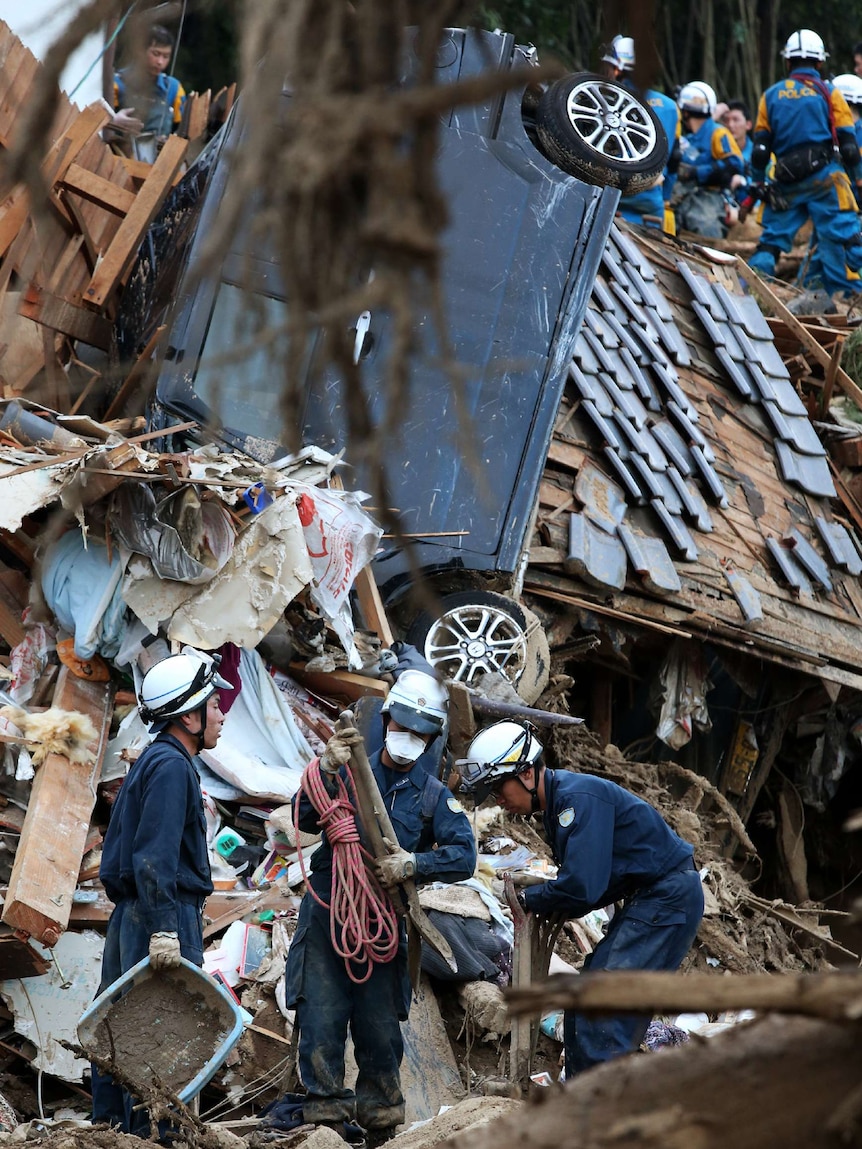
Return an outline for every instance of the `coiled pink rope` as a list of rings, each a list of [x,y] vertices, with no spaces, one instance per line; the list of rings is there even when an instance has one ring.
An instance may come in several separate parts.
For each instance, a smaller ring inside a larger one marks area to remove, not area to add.
[[[294,807],[294,824],[301,871],[308,891],[317,903],[329,911],[331,941],[334,949],[344,960],[348,975],[355,984],[362,984],[370,978],[374,965],[392,961],[397,954],[399,942],[398,918],[388,895],[366,866],[366,859],[373,860],[369,852],[362,846],[355,821],[356,812],[343,779],[337,774],[337,792],[335,797],[330,796],[321,777],[319,759],[315,758],[304,770],[300,786],[318,815],[321,828],[325,831],[332,853],[332,873],[329,905],[319,896],[308,882],[302,851],[299,846],[298,799]],[[361,977],[354,972],[354,963],[365,967]],[[346,771],[355,794],[355,789],[348,764]]]

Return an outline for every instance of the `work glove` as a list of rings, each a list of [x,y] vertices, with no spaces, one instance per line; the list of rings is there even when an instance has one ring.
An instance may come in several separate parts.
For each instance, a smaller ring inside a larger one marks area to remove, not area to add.
[[[390,852],[387,856],[375,860],[374,869],[378,879],[384,888],[391,888],[414,877],[416,871],[415,854],[406,851],[388,838],[383,838],[384,844]]]
[[[343,730],[333,734],[327,743],[323,753],[319,760],[320,769],[325,773],[331,775],[336,775],[341,767],[349,762],[353,746],[362,740],[360,734],[354,727],[348,727]]]
[[[520,888],[544,884],[547,879],[537,874],[525,871],[513,871],[510,875],[513,885]]]
[[[151,935],[149,945],[149,952],[150,964],[154,970],[159,970],[179,967],[181,963],[181,949],[177,932],[157,932]]]
[[[110,126],[118,130],[133,135],[137,135],[141,133],[144,127],[143,121],[136,117],[134,108],[126,108],[116,112],[111,121]]]

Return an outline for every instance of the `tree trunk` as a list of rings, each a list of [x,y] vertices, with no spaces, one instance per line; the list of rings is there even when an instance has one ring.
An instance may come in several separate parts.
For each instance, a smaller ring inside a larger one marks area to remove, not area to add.
[[[513,1115],[454,1138],[455,1149],[492,1149],[513,1144],[523,1149],[739,1149],[825,1149],[862,1145],[856,1118],[862,1077],[862,1043],[858,1024],[844,1024],[801,1018],[774,1017],[736,1027],[705,1042],[617,1060],[578,1077],[560,1093],[542,1092],[542,1105],[530,1105]]]

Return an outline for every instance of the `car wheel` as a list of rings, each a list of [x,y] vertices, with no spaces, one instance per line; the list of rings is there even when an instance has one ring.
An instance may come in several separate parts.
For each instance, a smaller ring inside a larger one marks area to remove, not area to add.
[[[435,617],[426,612],[419,616],[409,630],[408,639],[445,678],[472,686],[485,674],[499,671],[510,681],[526,704],[531,705],[538,698],[548,681],[550,657],[546,635],[537,617],[509,597],[489,592],[474,591],[443,596],[441,613]]]
[[[625,194],[634,194],[652,186],[667,162],[668,145],[664,130],[652,109],[638,96],[623,85],[590,73],[577,73],[558,80],[547,89],[536,109],[536,130],[543,150],[549,159],[563,170],[590,183],[618,188]]]

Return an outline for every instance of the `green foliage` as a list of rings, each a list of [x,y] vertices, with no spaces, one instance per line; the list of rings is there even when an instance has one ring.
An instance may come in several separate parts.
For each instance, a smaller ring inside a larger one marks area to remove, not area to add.
[[[592,0],[497,0],[480,8],[479,22],[488,27],[499,27],[514,34],[519,41],[535,43],[541,55],[554,54],[571,68],[594,68],[600,56],[601,42],[617,33],[634,34],[634,29],[651,23],[661,66],[653,85],[668,91],[695,78],[706,80],[716,88],[720,99],[743,98],[754,107],[762,91],[784,73],[780,50],[792,30],[810,26],[822,36],[831,55],[828,64],[830,75],[852,70],[853,43],[862,38],[862,0],[819,0],[815,12],[807,0],[605,0],[604,6]],[[644,20],[644,5],[652,9],[652,18]]]

